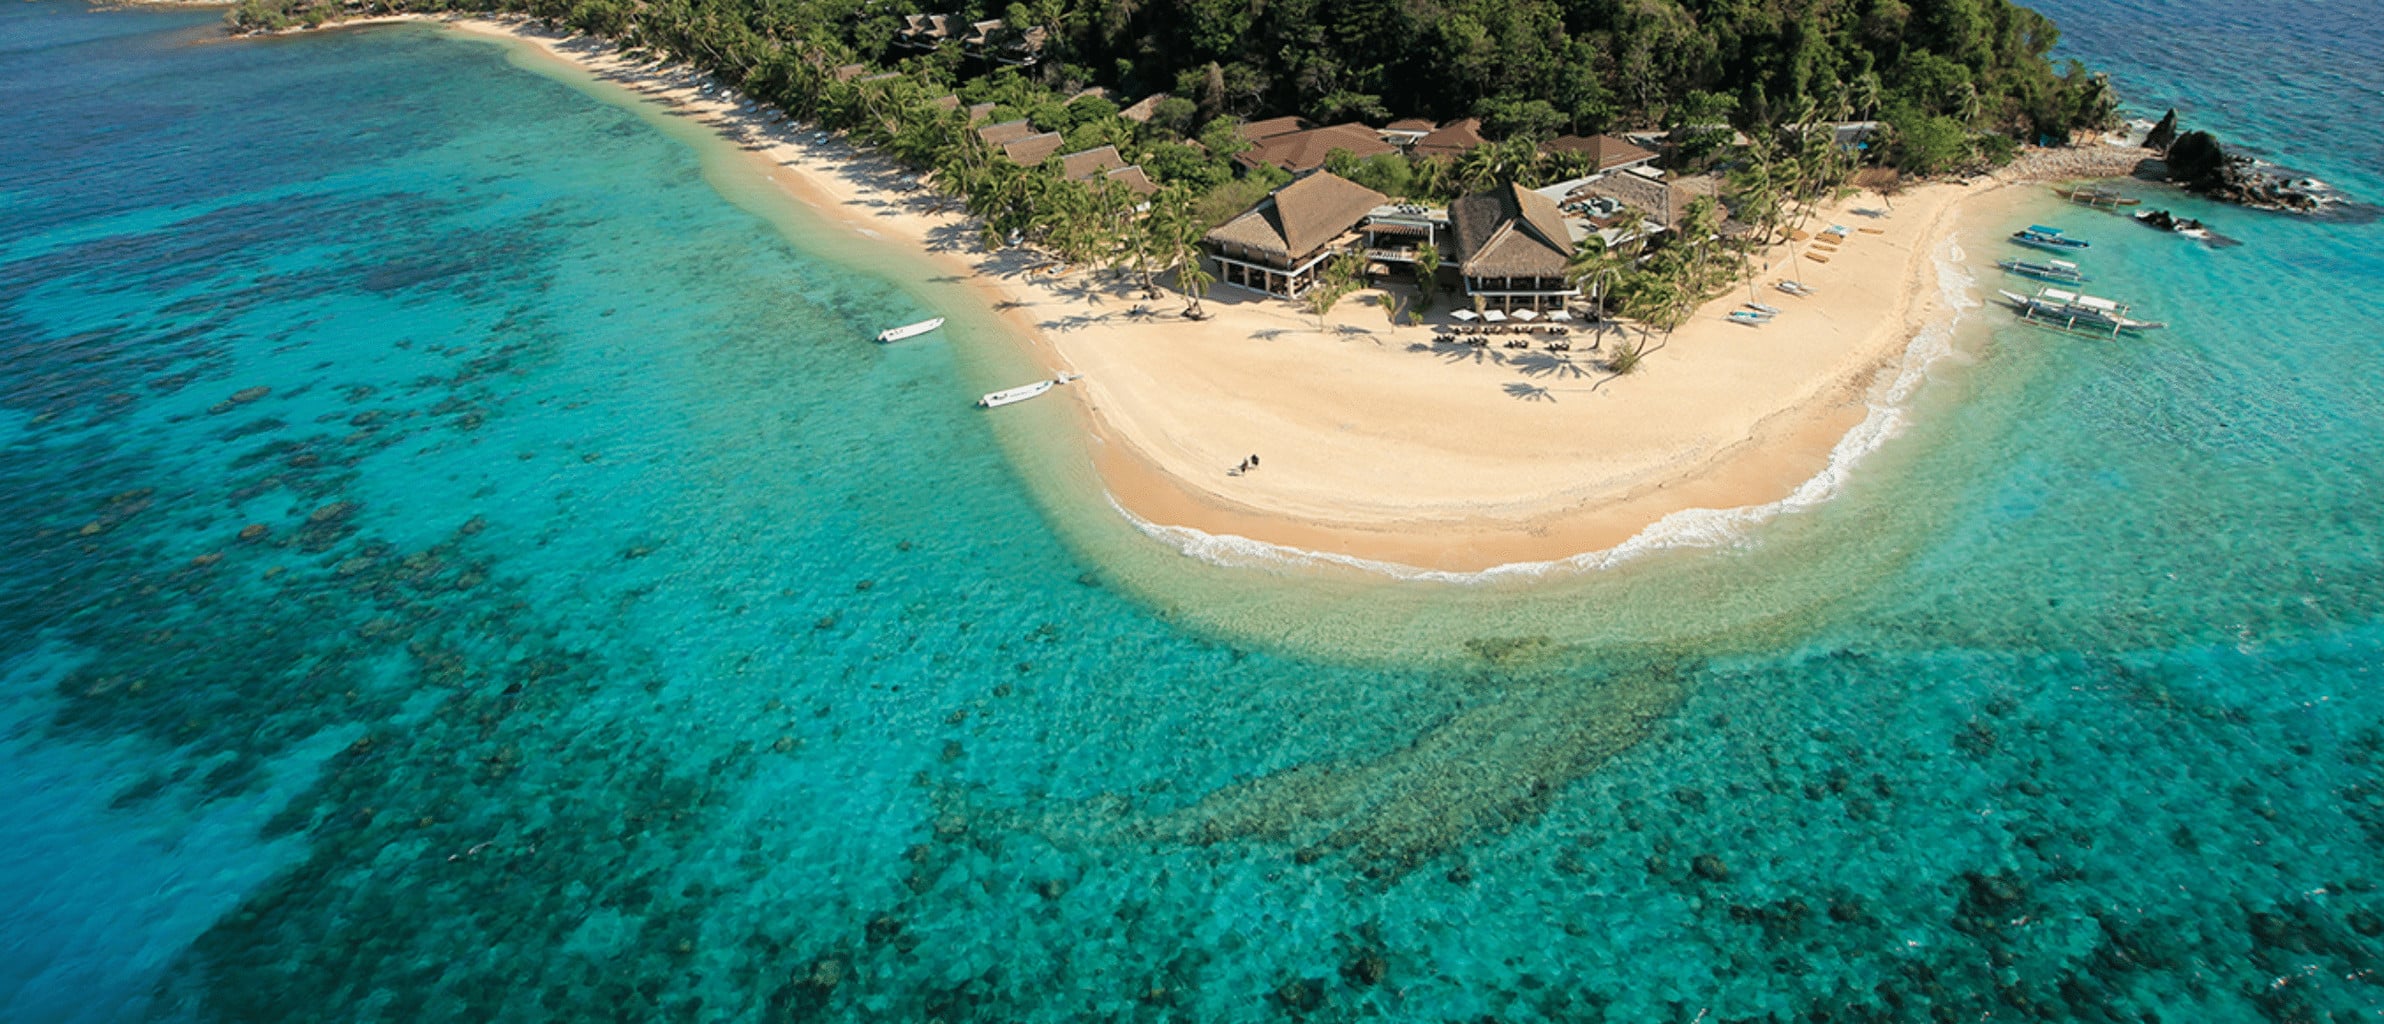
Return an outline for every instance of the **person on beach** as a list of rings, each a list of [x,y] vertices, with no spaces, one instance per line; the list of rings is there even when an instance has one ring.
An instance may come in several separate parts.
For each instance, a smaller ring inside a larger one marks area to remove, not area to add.
[[[1237,475],[1245,473],[1251,468],[1252,462],[1250,458],[1245,458],[1240,464],[1235,471]]]
[[[1251,454],[1246,461],[1246,468],[1253,469],[1259,467],[1259,456],[1255,454]]]

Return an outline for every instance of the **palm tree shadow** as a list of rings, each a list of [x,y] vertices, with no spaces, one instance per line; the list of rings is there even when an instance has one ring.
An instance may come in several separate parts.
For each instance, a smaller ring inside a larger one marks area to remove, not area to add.
[[[1508,396],[1522,400],[1552,402],[1556,400],[1553,394],[1545,387],[1519,381],[1506,384],[1502,387]]]

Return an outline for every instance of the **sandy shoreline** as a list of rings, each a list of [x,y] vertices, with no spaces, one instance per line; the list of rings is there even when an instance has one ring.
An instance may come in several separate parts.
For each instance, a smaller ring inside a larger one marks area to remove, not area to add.
[[[1744,286],[1706,306],[1630,376],[1607,382],[1578,330],[1573,354],[1440,344],[1426,327],[1392,326],[1380,292],[1357,292],[1320,323],[1285,301],[1219,286],[1206,303],[1217,316],[1198,324],[1178,317],[1181,296],[1146,302],[1131,282],[1038,274],[1040,258],[1019,250],[983,253],[964,214],[906,186],[910,176],[886,161],[787,120],[680,66],[628,60],[603,41],[557,35],[524,22],[417,18],[459,32],[519,41],[664,103],[740,143],[789,195],[867,237],[913,246],[974,284],[1050,366],[1086,375],[1067,400],[1081,403],[1099,478],[1120,506],[1147,523],[1427,569],[1466,572],[1512,563],[1551,561],[1614,547],[1675,511],[1763,505],[1787,497],[1828,467],[1834,447],[1860,422],[1921,328],[1946,316],[1932,253],[1963,208],[2003,183],[1929,183],[1889,199],[1864,192],[1810,223],[1851,229],[1837,251],[1774,249],[1753,293]],[[1723,314],[1751,297],[1786,311],[1760,329],[1728,322]],[[2089,152],[2040,170],[2072,177],[2111,172]],[[1817,298],[1792,298],[1770,287],[1790,275],[1821,289]],[[1264,468],[1242,476],[1228,472],[1254,452]],[[1458,299],[1444,295],[1428,321],[1442,321]],[[2049,177],[2024,168],[1999,179]]]

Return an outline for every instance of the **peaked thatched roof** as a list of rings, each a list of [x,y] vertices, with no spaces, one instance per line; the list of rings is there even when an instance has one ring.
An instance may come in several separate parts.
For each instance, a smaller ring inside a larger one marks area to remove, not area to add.
[[[1058,151],[1064,143],[1063,137],[1056,131],[1027,136],[1007,143],[1003,147],[1003,154],[1013,162],[1025,166],[1036,166]]]
[[[972,123],[990,117],[997,105],[992,102],[983,102],[969,105],[968,110],[969,119]]]
[[[1295,116],[1286,116],[1244,123],[1237,127],[1237,134],[1243,139],[1254,142],[1275,136],[1287,134],[1307,129],[1311,125],[1303,119]]]
[[[978,129],[978,134],[988,145],[1001,146],[1037,133],[1028,121],[1022,119],[985,126]]]
[[[838,82],[848,82],[868,72],[868,65],[859,62],[840,66],[832,73]]]
[[[1287,262],[1310,255],[1360,223],[1375,207],[1389,202],[1386,196],[1327,172],[1316,172],[1288,184],[1240,215],[1206,235],[1210,242],[1243,246]]]
[[[1384,141],[1376,130],[1361,123],[1350,123],[1277,135],[1259,140],[1248,150],[1236,155],[1236,160],[1250,167],[1271,163],[1296,173],[1321,167],[1333,150],[1345,150],[1360,158],[1399,152],[1397,148]]]
[[[1112,144],[1064,155],[1062,159],[1062,176],[1071,179],[1089,179],[1126,165],[1119,152]]]
[[[1541,146],[1545,153],[1586,153],[1594,162],[1591,169],[1601,171],[1644,163],[1656,159],[1657,154],[1623,139],[1601,134],[1587,137],[1568,135],[1551,140]]]
[[[1417,141],[1412,148],[1414,153],[1426,156],[1456,156],[1487,143],[1486,139],[1480,134],[1480,122],[1478,118],[1466,118],[1446,123]]]
[[[1574,248],[1571,234],[1556,203],[1545,196],[1512,183],[1494,190],[1467,195],[1452,204],[1450,212],[1460,272],[1468,276],[1560,277]]]
[[[1119,182],[1138,196],[1146,198],[1157,193],[1160,189],[1159,185],[1150,179],[1139,165],[1131,165],[1109,171],[1104,175],[1107,179]]]
[[[1156,107],[1169,98],[1169,94],[1162,92],[1152,94],[1121,110],[1119,117],[1138,123],[1147,123],[1155,114]]]
[[[955,95],[947,94],[933,98],[930,102],[938,109],[944,111],[954,111],[959,109],[961,100]]]
[[[1427,119],[1417,118],[1407,118],[1390,122],[1383,131],[1405,134],[1428,134],[1437,128],[1435,123]]]

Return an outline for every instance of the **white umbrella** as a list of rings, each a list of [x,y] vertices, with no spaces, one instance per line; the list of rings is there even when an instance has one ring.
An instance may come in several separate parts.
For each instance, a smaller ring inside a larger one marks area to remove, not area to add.
[[[1503,322],[1508,316],[1503,312],[1498,310],[1489,310],[1482,314],[1484,320],[1491,323],[1496,323]]]
[[[1539,315],[1536,310],[1524,309],[1512,313],[1512,318],[1523,321],[1530,321],[1537,318]]]
[[[1478,314],[1469,309],[1458,309],[1451,314],[1454,318],[1465,321],[1471,321],[1477,318]]]
[[[1568,322],[1572,320],[1571,314],[1565,310],[1560,309],[1547,313],[1547,319],[1556,322]]]

